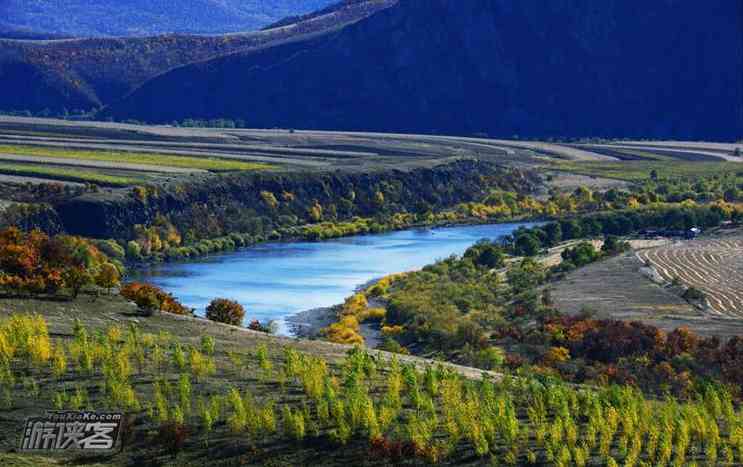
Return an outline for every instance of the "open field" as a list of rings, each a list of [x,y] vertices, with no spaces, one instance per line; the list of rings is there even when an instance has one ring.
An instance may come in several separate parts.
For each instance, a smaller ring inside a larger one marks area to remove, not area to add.
[[[429,168],[463,159],[478,159],[519,168],[533,168],[549,175],[540,195],[546,196],[550,188],[568,192],[582,185],[599,190],[625,187],[629,184],[645,181],[653,169],[664,178],[743,174],[742,159],[734,152],[742,145],[698,142],[669,142],[561,143],[490,139],[483,137],[464,137],[384,133],[321,131],[299,131],[280,129],[190,128],[159,125],[137,125],[108,122],[94,122],[0,116],[0,174],[10,177],[5,181],[37,183],[41,180],[88,183],[112,187],[161,183],[197,175],[201,179],[222,172],[278,171],[283,172],[341,172],[364,173],[390,169],[407,171],[419,168]]]
[[[643,273],[644,264],[631,252],[621,256],[594,263],[569,273],[566,278],[550,286],[552,297],[558,309],[567,313],[575,314],[585,310],[593,312],[597,318],[604,319],[636,320],[651,324],[667,331],[686,325],[700,335],[729,337],[743,334],[743,322],[739,319],[712,314],[696,309],[679,296],[680,291],[654,282]]]
[[[562,170],[570,173],[596,177],[602,177],[633,182],[640,182],[648,179],[650,174],[654,169],[661,177],[682,178],[723,175],[737,175],[743,173],[743,165],[739,162],[699,162],[681,161],[673,159],[666,159],[657,161],[639,160],[595,162],[559,162],[550,166],[555,170]]]
[[[17,178],[11,180],[15,182],[43,179],[59,181],[84,182],[98,184],[106,186],[127,186],[134,185],[142,181],[142,179],[129,176],[120,176],[94,171],[56,167],[47,165],[27,164],[0,163],[0,174],[10,175]]]
[[[743,274],[743,236],[739,232],[732,234],[716,233],[709,238],[685,241],[664,239],[658,240],[631,240],[632,251],[616,257],[594,263],[571,272],[564,278],[551,286],[552,296],[559,310],[573,314],[586,310],[592,311],[600,318],[644,321],[666,330],[671,330],[684,325],[703,335],[733,336],[743,334],[743,323],[740,319],[743,303],[741,278]],[[683,286],[697,288],[705,293],[707,305],[704,309],[697,308],[681,297],[684,291]],[[553,265],[559,261],[559,248],[545,261]],[[677,286],[673,279],[681,281]]]
[[[743,235],[682,242],[676,242],[671,245],[654,248],[638,252],[638,256],[653,267],[668,282],[677,280],[687,286],[701,290],[705,295],[709,313],[740,318],[743,314]]]
[[[168,155],[164,154],[114,151],[109,152],[44,148],[24,146],[0,145],[0,159],[10,159],[14,156],[28,156],[27,161],[32,161],[34,156],[48,160],[60,159],[70,161],[75,161],[81,164],[93,162],[104,162],[121,164],[123,170],[141,170],[142,166],[152,166],[154,171],[173,171],[173,169],[185,169],[186,174],[192,171],[222,171],[255,170],[267,169],[269,165],[231,160],[223,160],[215,157],[201,158]],[[139,169],[131,168],[137,166],[141,167]]]

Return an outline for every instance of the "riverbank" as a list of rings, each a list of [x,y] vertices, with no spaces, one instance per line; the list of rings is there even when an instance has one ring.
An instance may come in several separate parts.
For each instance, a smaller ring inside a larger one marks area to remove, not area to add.
[[[297,338],[316,339],[322,338],[322,330],[338,320],[338,314],[341,308],[342,304],[338,304],[328,307],[323,307],[305,310],[297,313],[286,318],[285,321],[293,336]],[[382,342],[381,335],[381,330],[378,323],[374,322],[365,322],[360,324],[360,333],[364,338],[366,347],[374,349]],[[383,278],[379,277],[368,281],[356,287],[353,293],[358,293],[365,290],[379,282]],[[370,300],[368,306],[370,308],[383,307],[384,303]]]
[[[371,218],[361,218],[354,222],[308,224],[277,229],[267,236],[255,236],[245,233],[235,233],[225,236],[202,240],[196,243],[141,257],[136,260],[126,259],[126,266],[134,269],[164,263],[196,260],[207,257],[211,254],[238,252],[242,249],[273,243],[321,242],[331,240],[374,235],[418,229],[431,229],[521,223],[538,223],[553,220],[551,217],[522,215],[496,219],[492,218],[470,217],[459,219],[448,218],[427,222],[418,221],[400,224],[381,224]],[[317,236],[317,230],[327,228],[325,236]]]
[[[216,255],[197,261],[164,263],[130,272],[130,279],[151,283],[174,295],[184,305],[197,310],[197,314],[202,315],[209,302],[215,298],[226,298],[238,301],[246,308],[246,322],[256,319],[264,323],[275,319],[279,323],[281,333],[308,336],[316,335],[318,330],[330,324],[330,318],[336,318],[327,310],[342,302],[360,287],[369,287],[370,281],[396,273],[418,269],[453,254],[460,255],[481,238],[495,239],[510,234],[520,227],[530,227],[532,223],[498,224],[430,229],[411,229],[383,234],[358,236],[319,242],[281,242],[261,244],[234,252]]]

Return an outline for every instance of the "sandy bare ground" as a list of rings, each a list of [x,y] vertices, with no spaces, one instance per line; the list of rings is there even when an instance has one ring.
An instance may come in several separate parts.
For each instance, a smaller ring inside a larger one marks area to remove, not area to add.
[[[553,178],[546,183],[551,187],[563,191],[572,191],[579,187],[584,186],[592,190],[607,190],[613,188],[621,189],[626,188],[631,184],[622,180],[575,174],[564,172],[547,172]]]
[[[83,186],[84,184],[76,182],[51,180],[42,178],[13,175],[0,174],[0,183],[15,183],[20,184],[31,183],[33,184],[50,183],[52,182],[64,185],[79,186]]]
[[[72,159],[38,156],[26,156],[0,153],[0,162],[19,162],[78,167],[105,169],[111,169],[127,171],[146,172],[150,173],[155,172],[175,174],[207,173],[206,170],[143,164],[135,164],[124,162],[117,162],[99,161],[80,159]]]
[[[79,146],[87,144],[115,144],[124,148],[131,146],[135,148],[139,146],[145,146],[153,148],[160,147],[168,147],[210,150],[227,150],[252,151],[292,155],[290,154],[331,157],[362,157],[379,156],[379,153],[354,151],[338,151],[303,148],[280,147],[268,145],[252,145],[188,142],[167,142],[163,141],[100,139],[49,137],[27,136],[20,138],[16,135],[6,135],[0,134],[0,140],[8,144],[41,145],[45,143],[63,143],[68,146]]]
[[[533,142],[525,142],[505,140],[492,140],[495,144],[500,144],[505,146],[544,152],[553,153],[572,160],[581,161],[606,161],[619,160],[613,157],[588,151],[578,148],[549,143]]]
[[[307,158],[299,158],[283,157],[278,155],[266,154],[235,154],[210,151],[184,150],[157,147],[149,145],[143,146],[127,146],[116,143],[101,144],[99,143],[78,143],[73,140],[69,142],[56,142],[40,141],[31,143],[32,146],[71,149],[101,151],[123,151],[132,152],[155,153],[168,155],[205,157],[218,157],[224,159],[232,159],[251,162],[262,162],[288,164],[313,167],[326,167],[328,163]],[[10,144],[20,144],[29,145],[21,140],[16,140]],[[122,160],[122,164],[126,163]]]
[[[685,148],[723,152],[733,153],[737,147],[743,152],[743,143],[729,143],[707,142],[675,141],[623,141],[618,144],[633,145],[674,148]]]
[[[704,147],[700,147],[699,149],[689,149],[680,145],[673,146],[651,145],[629,145],[611,144],[609,145],[595,145],[587,146],[587,148],[593,147],[617,149],[627,149],[642,150],[650,152],[657,150],[668,150],[674,153],[690,154],[691,155],[698,154],[705,155],[734,162],[743,162],[743,158],[735,156],[729,153],[722,151],[714,151]]]

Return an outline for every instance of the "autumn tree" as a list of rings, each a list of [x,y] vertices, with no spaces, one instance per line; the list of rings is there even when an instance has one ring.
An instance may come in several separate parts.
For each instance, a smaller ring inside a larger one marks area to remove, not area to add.
[[[93,276],[84,268],[79,266],[76,266],[65,269],[63,276],[65,283],[72,293],[72,299],[77,298],[83,287],[92,283],[93,281]]]
[[[206,316],[209,320],[234,325],[241,325],[245,315],[245,310],[238,302],[226,299],[219,298],[213,300],[206,309]]]
[[[106,289],[108,294],[110,294],[112,288],[120,286],[120,274],[118,268],[114,265],[110,263],[104,263],[101,267],[95,279],[96,285]]]

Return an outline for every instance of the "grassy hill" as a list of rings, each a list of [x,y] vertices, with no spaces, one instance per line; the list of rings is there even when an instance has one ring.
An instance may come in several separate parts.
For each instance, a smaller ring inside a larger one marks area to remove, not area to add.
[[[693,2],[642,2],[608,1],[600,5],[584,0],[545,3],[540,1],[404,1],[342,29],[179,68],[153,79],[107,111],[110,116],[160,122],[189,118],[239,117],[258,127],[359,130],[538,137],[549,136],[657,137],[735,140],[742,129],[740,72],[743,67],[743,47],[739,33],[743,27],[740,2],[714,1],[703,9]]]

